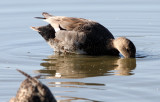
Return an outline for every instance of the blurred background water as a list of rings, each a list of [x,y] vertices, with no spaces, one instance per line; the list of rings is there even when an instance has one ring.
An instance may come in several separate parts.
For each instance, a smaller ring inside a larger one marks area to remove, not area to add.
[[[50,88],[59,102],[99,102],[97,101],[112,102],[159,102],[160,98],[160,48],[159,44],[160,34],[160,0],[85,0],[68,0],[64,1],[60,0],[40,0],[36,1],[30,0],[5,0],[0,3],[0,102],[6,102],[13,96],[15,96],[20,84],[24,79],[26,78],[15,70],[20,69],[34,76],[39,74],[43,76],[40,80]],[[112,33],[116,37],[124,36],[132,40],[137,48],[137,56],[140,58],[132,59],[124,59],[119,57],[109,56],[92,56],[76,55],[58,56],[53,53],[53,51],[39,34],[28,27],[33,26],[38,26],[47,24],[48,23],[32,18],[42,15],[40,14],[45,11],[54,15],[78,17],[95,20],[108,28]]]

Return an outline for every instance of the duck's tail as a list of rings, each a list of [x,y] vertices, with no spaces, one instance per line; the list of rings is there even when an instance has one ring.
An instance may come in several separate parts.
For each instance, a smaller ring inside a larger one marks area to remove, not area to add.
[[[45,19],[47,18],[41,17],[35,17],[34,18],[41,19]]]
[[[53,16],[53,15],[48,14],[50,13],[44,12],[41,14],[45,17],[36,17],[34,18],[41,19],[46,19]]]

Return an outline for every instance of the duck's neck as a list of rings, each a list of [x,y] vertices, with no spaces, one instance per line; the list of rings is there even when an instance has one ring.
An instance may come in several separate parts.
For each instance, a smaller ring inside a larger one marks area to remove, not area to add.
[[[119,56],[119,52],[114,46],[114,40],[116,39],[110,39],[108,40],[107,41],[107,46],[106,44],[107,50],[109,55]]]

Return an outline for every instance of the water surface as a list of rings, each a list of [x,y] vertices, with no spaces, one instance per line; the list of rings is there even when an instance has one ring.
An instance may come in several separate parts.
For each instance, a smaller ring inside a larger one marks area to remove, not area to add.
[[[49,87],[59,102],[98,102],[96,101],[111,102],[159,102],[160,98],[160,48],[159,44],[160,34],[160,0],[129,0],[91,0],[69,0],[65,1],[59,0],[41,0],[37,1],[29,0],[16,0],[12,1],[6,0],[0,2],[0,37],[0,70],[0,102],[7,102],[11,97],[16,95],[16,92],[19,87],[21,82],[26,78],[15,70],[20,69],[28,73],[33,76],[38,75],[42,75],[41,81]],[[137,48],[137,59],[126,59],[114,56],[96,56],[74,55],[59,56],[54,54],[53,49],[51,49],[40,35],[36,32],[31,30],[29,27],[34,26],[44,25],[48,23],[32,18],[40,15],[45,11],[54,15],[58,15],[85,18],[94,20],[99,22],[108,28],[112,32],[115,37],[119,37],[123,36],[132,40],[135,44]]]

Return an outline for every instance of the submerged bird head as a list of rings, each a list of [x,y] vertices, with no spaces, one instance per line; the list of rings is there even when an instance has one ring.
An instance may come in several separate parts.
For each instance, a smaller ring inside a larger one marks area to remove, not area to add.
[[[136,50],[135,45],[132,43],[133,42],[128,39],[124,37],[120,37],[118,38],[114,40],[113,39],[113,44],[114,48],[115,48],[126,58],[135,58]]]
[[[51,38],[55,38],[55,31],[53,27],[49,24],[50,25],[44,26],[36,27],[32,27],[30,28],[36,31],[47,41]]]

